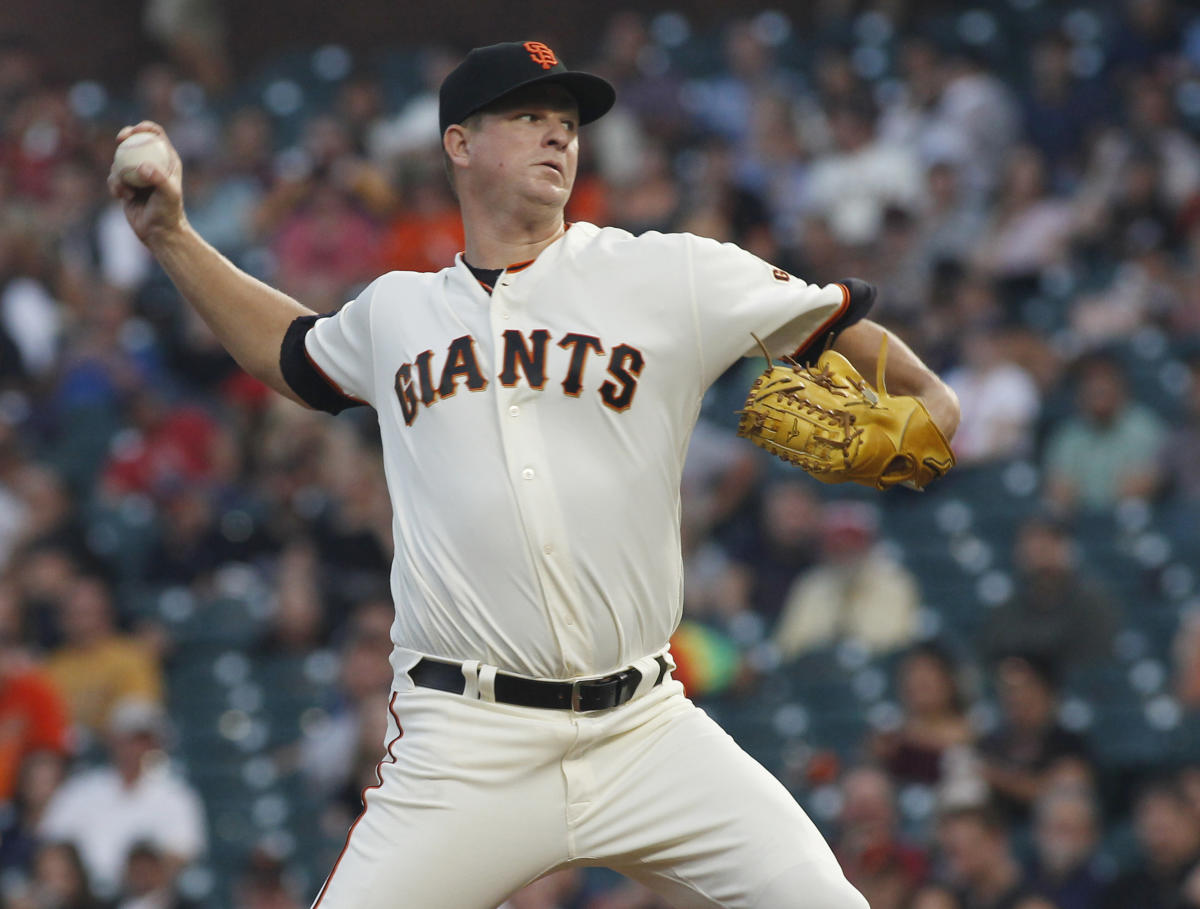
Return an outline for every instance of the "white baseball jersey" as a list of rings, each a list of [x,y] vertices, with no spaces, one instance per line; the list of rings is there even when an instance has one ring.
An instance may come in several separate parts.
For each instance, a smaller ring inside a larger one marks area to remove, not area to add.
[[[679,483],[688,443],[706,388],[740,357],[759,350],[751,334],[767,339],[773,354],[790,353],[825,335],[847,312],[848,294],[841,285],[811,286],[737,247],[686,234],[643,234],[577,222],[532,262],[503,271],[490,295],[461,257],[439,273],[395,272],[383,275],[334,315],[309,321],[288,337],[335,392],[314,393],[292,365],[284,374],[304,399],[327,410],[365,401],[377,410],[393,513],[396,670],[405,672],[421,654],[488,663],[521,675],[561,679],[603,675],[664,649],[682,614]]]

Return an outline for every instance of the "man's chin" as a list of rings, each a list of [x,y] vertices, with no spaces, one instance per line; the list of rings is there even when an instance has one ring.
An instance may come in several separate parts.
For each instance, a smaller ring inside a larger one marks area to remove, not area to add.
[[[570,196],[570,188],[561,184],[546,180],[538,180],[529,190],[527,196],[532,202],[549,207],[564,207]]]

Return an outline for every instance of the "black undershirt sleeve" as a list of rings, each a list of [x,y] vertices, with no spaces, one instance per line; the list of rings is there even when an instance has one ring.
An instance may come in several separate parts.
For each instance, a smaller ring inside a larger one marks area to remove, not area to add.
[[[845,309],[834,322],[809,340],[793,354],[793,358],[802,365],[810,365],[816,362],[821,353],[832,345],[841,332],[861,320],[869,313],[877,297],[877,288],[868,282],[857,278],[849,278],[836,282],[846,288],[848,299]]]
[[[334,414],[351,407],[362,406],[364,402],[346,395],[331,382],[312,361],[305,348],[305,336],[317,321],[332,314],[301,316],[293,321],[286,331],[281,347],[279,365],[284,379],[292,390],[311,408]]]

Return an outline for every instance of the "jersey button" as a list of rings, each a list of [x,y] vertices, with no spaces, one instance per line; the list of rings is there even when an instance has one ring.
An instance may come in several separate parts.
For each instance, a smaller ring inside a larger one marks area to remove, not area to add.
[[[545,544],[543,547],[544,554],[548,556],[553,554],[555,550],[554,544]]]
[[[503,309],[500,314],[501,318],[505,320],[509,320],[510,316],[509,312]]]
[[[520,408],[516,405],[511,405],[508,411],[510,416],[514,417],[518,416],[520,412]]]
[[[533,468],[525,468],[522,472],[523,478],[527,480],[533,480],[536,474]]]

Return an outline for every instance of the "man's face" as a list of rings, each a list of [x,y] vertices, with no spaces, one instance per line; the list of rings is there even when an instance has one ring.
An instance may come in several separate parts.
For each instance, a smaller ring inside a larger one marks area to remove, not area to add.
[[[512,93],[489,107],[468,130],[469,185],[486,197],[512,193],[537,204],[562,208],[569,197],[576,175],[578,159],[578,108],[572,96],[560,86],[542,85]]]
[[[1153,864],[1169,867],[1182,862],[1191,857],[1200,841],[1200,831],[1195,817],[1186,805],[1162,794],[1151,794],[1143,797],[1135,810],[1135,829],[1140,842]]]
[[[942,822],[938,832],[940,844],[952,879],[959,884],[967,884],[981,877],[996,859],[997,853],[991,834],[983,825],[973,819],[965,818],[950,818]]]
[[[1046,870],[1057,875],[1066,874],[1086,860],[1095,846],[1096,830],[1093,814],[1086,800],[1082,798],[1062,798],[1048,803],[1038,816],[1035,834],[1039,857]]]

